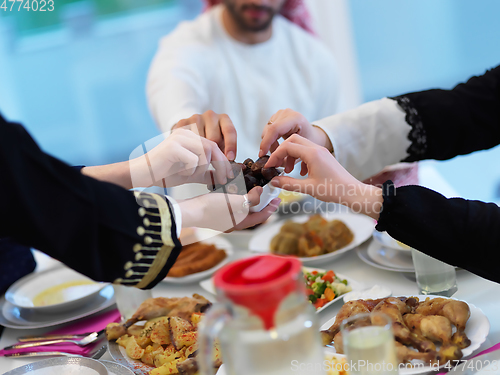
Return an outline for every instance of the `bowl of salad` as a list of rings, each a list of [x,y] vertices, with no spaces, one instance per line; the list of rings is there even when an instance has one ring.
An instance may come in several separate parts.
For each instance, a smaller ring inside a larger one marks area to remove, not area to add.
[[[344,275],[338,274],[332,270],[328,270],[304,267],[303,269],[306,286],[306,290],[310,303],[315,307],[317,312],[324,310],[326,308],[338,300],[345,294],[354,290],[358,290],[363,288],[364,285]]]

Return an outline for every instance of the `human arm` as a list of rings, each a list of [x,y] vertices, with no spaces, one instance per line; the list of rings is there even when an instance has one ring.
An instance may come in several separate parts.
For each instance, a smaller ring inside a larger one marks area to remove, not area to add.
[[[451,90],[430,90],[403,95],[393,99],[385,98],[367,103],[355,109],[314,122],[325,131],[332,144],[335,156],[342,166],[357,178],[363,180],[379,172],[386,166],[403,161],[407,162],[428,159],[443,160],[478,150],[490,148],[500,143],[500,66],[481,76],[475,77]],[[274,126],[283,128],[276,134],[288,132],[287,127],[275,122]],[[271,137],[266,144],[272,144],[275,140]]]
[[[213,166],[213,177],[221,184],[225,183],[231,172],[231,167],[224,155],[216,144],[186,129],[177,129],[159,144],[144,155],[141,151],[139,156],[132,157],[129,161],[106,165],[82,168],[81,172],[86,175],[103,181],[115,183],[127,189],[157,185],[164,187],[170,187],[192,182],[205,183],[211,183],[212,174],[207,167]]]
[[[391,181],[385,182],[382,188],[364,184],[352,177],[333,157],[329,151],[295,135],[282,143],[271,156],[266,167],[285,163],[287,170],[300,158],[305,166],[302,173],[310,172],[304,180],[287,177],[277,177],[270,182],[274,185],[289,190],[298,191],[312,195],[323,201],[341,203],[360,213],[366,214],[378,221],[376,229],[380,231],[386,231],[394,238],[412,247],[447,263],[461,267],[488,279],[499,282],[495,251],[500,245],[500,235],[497,229],[500,225],[500,208],[494,204],[455,198],[448,199],[436,192],[420,186],[406,186],[395,188]]]

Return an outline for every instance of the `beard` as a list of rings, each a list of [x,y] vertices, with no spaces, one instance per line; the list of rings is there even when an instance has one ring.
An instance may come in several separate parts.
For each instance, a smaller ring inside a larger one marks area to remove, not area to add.
[[[260,6],[253,4],[245,4],[239,7],[237,7],[235,3],[231,1],[224,1],[224,2],[227,9],[241,30],[251,32],[260,32],[265,30],[269,28],[272,23],[274,16],[280,12],[281,6],[278,10],[271,7],[265,6]],[[266,16],[261,19],[254,19],[245,17],[244,12],[248,10],[256,11],[265,12]]]

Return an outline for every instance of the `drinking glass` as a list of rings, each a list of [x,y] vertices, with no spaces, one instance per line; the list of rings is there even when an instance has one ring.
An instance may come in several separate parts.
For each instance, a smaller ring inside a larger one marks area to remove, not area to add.
[[[458,290],[456,282],[456,273],[454,267],[427,255],[412,248],[412,257],[415,270],[417,284],[419,288],[420,293],[426,295],[430,294],[450,297]]]
[[[377,312],[354,315],[342,322],[341,328],[344,353],[346,354],[349,367],[349,373],[352,375],[381,375],[398,374],[398,365],[392,329],[392,321],[387,315]]]
[[[134,287],[130,287],[122,285],[113,285],[116,303],[119,311],[123,321],[131,318],[141,304],[143,302],[147,299],[152,298],[152,290],[142,290]]]

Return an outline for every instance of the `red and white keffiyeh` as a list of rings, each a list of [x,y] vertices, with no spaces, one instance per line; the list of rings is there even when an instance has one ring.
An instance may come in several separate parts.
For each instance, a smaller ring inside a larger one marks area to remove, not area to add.
[[[316,34],[312,26],[312,20],[309,12],[306,5],[303,0],[286,0],[281,11],[281,15],[288,19],[290,21],[296,24],[311,34]],[[205,10],[222,2],[222,0],[203,0],[205,4]]]

